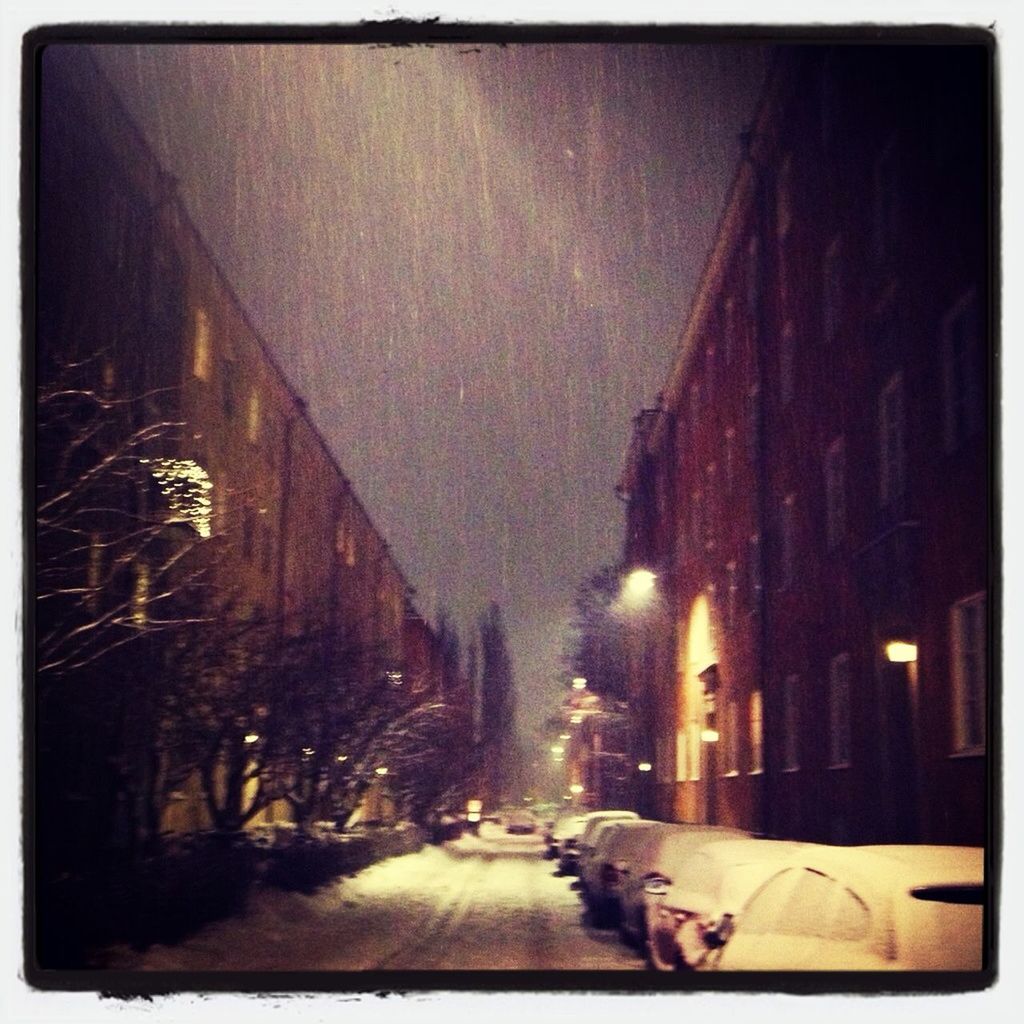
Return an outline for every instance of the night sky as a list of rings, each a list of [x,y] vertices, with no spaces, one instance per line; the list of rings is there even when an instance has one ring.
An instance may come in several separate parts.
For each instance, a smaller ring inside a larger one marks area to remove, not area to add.
[[[561,670],[560,655],[577,582],[620,556],[623,508],[613,493],[636,411],[650,404],[665,377],[739,157],[739,133],[749,124],[767,63],[766,49],[715,44],[685,46],[531,45],[502,48],[323,46],[96,46],[99,60],[168,170],[178,178],[180,194],[258,328],[274,351],[417,592],[416,605],[433,621],[440,603],[452,608],[466,648],[477,613],[493,598],[503,606],[519,690],[520,720],[528,733],[548,712]]]

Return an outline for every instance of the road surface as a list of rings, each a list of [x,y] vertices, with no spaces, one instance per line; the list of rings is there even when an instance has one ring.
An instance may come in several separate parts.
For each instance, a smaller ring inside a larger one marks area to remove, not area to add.
[[[581,900],[570,887],[571,879],[555,875],[555,863],[542,858],[543,843],[538,836],[514,837],[485,825],[482,835],[381,862],[348,879],[339,880],[310,896],[267,889],[252,896],[244,916],[212,924],[177,946],[156,946],[141,954],[124,949],[113,951],[110,966],[127,970],[196,971],[472,970],[476,969],[543,970],[638,970],[644,967],[640,957],[622,944],[616,932],[594,929],[583,916]]]

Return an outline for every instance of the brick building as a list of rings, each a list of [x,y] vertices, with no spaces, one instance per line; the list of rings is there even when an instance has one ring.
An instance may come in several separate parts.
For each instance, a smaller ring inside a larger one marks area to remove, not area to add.
[[[990,298],[991,62],[985,44],[950,46],[811,46],[779,50],[659,405],[639,416],[619,489],[627,502],[624,567],[653,570],[657,584],[646,608],[636,609],[632,682],[641,737],[655,759],[652,800],[660,817],[740,825],[774,834],[837,842],[889,841],[982,842],[991,814],[988,789],[989,643],[992,633]]]
[[[307,636],[358,659],[361,676],[411,672],[422,695],[439,694],[436,637],[412,605],[412,590],[376,527],[193,224],[175,188],[88,53],[83,47],[51,46],[43,54],[38,164],[35,380],[42,389],[59,377],[63,385],[113,402],[92,444],[116,447],[138,429],[151,431],[137,454],[151,468],[150,489],[141,495],[129,488],[111,501],[163,519],[163,554],[187,535],[189,549],[169,579],[180,580],[196,567],[204,568],[201,612],[225,622],[266,621],[276,623],[283,641]],[[112,527],[101,516],[90,539],[40,549],[40,557],[60,562],[68,580],[93,588],[97,602],[128,594],[118,626],[123,632],[152,623],[161,612],[152,545],[114,563],[102,538]],[[82,784],[57,813],[96,817],[95,832],[105,836],[117,828],[97,812],[105,792],[142,792],[141,776],[152,771],[152,715],[147,727],[129,736],[83,732],[82,747],[67,763],[111,761],[86,747],[133,748],[116,770],[141,778],[106,780],[83,771]],[[201,780],[194,775],[182,784],[153,830],[208,827]],[[36,458],[37,483],[46,485],[62,455],[43,444]],[[124,672],[136,677],[156,668],[156,648],[143,651]],[[60,618],[51,602],[40,609],[41,634]],[[284,807],[272,805],[258,820],[281,819]],[[40,764],[63,755],[48,750],[43,739]],[[66,615],[80,614],[85,604],[66,602]],[[140,722],[136,703],[129,717]]]

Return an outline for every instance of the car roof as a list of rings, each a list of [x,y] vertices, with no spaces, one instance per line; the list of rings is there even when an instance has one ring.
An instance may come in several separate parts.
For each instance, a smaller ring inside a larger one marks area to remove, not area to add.
[[[674,872],[678,871],[682,860],[697,847],[720,839],[749,838],[749,833],[729,827],[700,824],[678,823],[672,827],[659,832],[646,863],[651,869],[659,871],[671,878]]]

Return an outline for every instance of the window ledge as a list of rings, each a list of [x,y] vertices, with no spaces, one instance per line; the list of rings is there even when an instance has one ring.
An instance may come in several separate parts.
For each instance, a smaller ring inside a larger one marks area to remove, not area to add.
[[[954,752],[948,755],[948,760],[959,760],[985,757],[987,753],[986,748],[980,747],[978,748],[971,748]]]
[[[758,769],[753,769],[748,771],[748,775],[755,776],[763,775],[764,773],[763,767]]]
[[[726,772],[722,774],[721,778],[731,778],[738,777],[740,774],[738,770],[732,770]]]
[[[845,763],[832,764],[827,766],[827,770],[832,771],[848,770],[851,766],[849,762],[843,762]]]
[[[798,765],[793,767],[786,767],[781,769],[782,774],[792,774],[798,772],[800,769]]]

